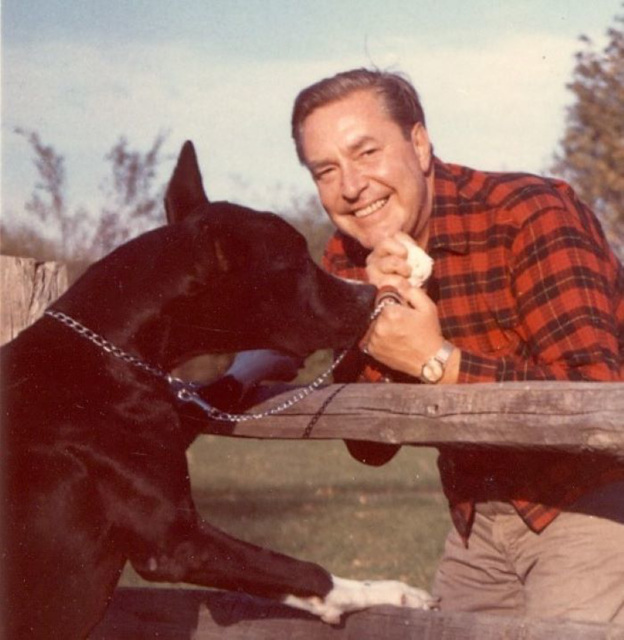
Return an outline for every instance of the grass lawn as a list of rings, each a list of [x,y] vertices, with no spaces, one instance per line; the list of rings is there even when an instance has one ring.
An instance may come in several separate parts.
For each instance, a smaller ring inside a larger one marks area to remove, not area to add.
[[[319,563],[335,574],[355,578],[395,578],[425,588],[429,588],[450,522],[435,463],[437,452],[432,449],[404,447],[391,462],[380,468],[367,467],[352,459],[341,441],[262,441],[209,436],[201,436],[189,451],[194,497],[198,508],[206,520],[239,538],[301,558]],[[128,566],[120,584],[129,585],[145,584]]]

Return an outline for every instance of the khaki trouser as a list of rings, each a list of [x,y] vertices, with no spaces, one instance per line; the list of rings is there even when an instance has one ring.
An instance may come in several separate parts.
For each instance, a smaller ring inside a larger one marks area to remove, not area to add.
[[[467,550],[454,529],[448,536],[444,553],[434,581],[433,594],[441,598],[441,610],[523,615],[536,618],[562,618],[584,621],[624,623],[624,483],[620,482],[587,496],[573,507],[574,511],[561,513],[541,534],[534,533],[525,525],[511,504],[503,502],[479,503]]]

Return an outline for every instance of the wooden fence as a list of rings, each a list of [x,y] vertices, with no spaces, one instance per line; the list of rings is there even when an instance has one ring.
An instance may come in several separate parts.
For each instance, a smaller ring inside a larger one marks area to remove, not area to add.
[[[42,315],[46,307],[60,295],[67,287],[68,279],[65,265],[53,262],[43,262],[32,259],[0,255],[0,287],[1,295],[0,318],[0,345],[4,344],[13,338],[24,328],[32,323]]]
[[[499,447],[598,452],[624,458],[624,383],[607,383],[534,382],[444,386],[406,385],[328,385],[272,418],[213,426],[207,433],[256,439],[357,439],[396,444],[401,443],[420,446]],[[330,627],[311,616],[274,603],[241,595],[191,590],[118,589],[112,608],[93,638],[134,638],[141,628],[147,637],[239,640],[250,638],[257,640],[283,638],[313,640],[337,639],[368,640],[441,640],[560,640],[624,640],[624,626],[538,620],[513,617],[414,611],[383,607],[348,615],[341,627]],[[282,402],[293,394],[289,389],[253,408],[261,412]]]
[[[447,386],[405,385],[328,385],[280,414],[258,421],[214,424],[208,432],[231,437],[297,439],[354,439],[425,446],[537,448],[567,451],[601,452],[624,459],[624,383],[529,382]],[[624,640],[624,626],[533,620],[509,617],[412,611],[389,607],[381,607],[347,616],[340,627],[331,627],[304,613],[273,603],[244,595],[192,589],[145,589],[119,588],[103,621],[92,635],[92,640],[123,640],[129,638],[255,640],[283,638],[314,640],[349,638],[354,640],[383,639],[507,639]],[[2,257],[2,343],[33,321],[66,285],[66,273],[59,265]],[[261,412],[291,396],[289,389],[253,408]]]
[[[151,638],[164,640],[314,640],[624,640],[624,627],[567,621],[529,620],[518,617],[416,611],[384,606],[345,616],[340,626],[329,626],[311,615],[274,602],[237,594],[196,590],[119,588],[104,620],[90,636],[90,640],[133,640]]]
[[[213,424],[207,432],[238,437],[293,439],[355,439],[394,444],[405,443],[424,446],[493,447],[534,448],[608,453],[624,457],[624,383],[544,382],[516,382],[439,386],[400,384],[327,385],[286,410],[266,420]],[[286,390],[256,406],[253,411],[262,412],[292,397],[292,390]]]

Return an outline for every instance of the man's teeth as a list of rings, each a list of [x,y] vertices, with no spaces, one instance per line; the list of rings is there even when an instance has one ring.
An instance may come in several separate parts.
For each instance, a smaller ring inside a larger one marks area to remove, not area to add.
[[[362,218],[372,214],[377,211],[384,206],[387,202],[389,198],[385,198],[376,201],[372,203],[366,207],[362,209],[356,210],[354,213],[355,217]]]

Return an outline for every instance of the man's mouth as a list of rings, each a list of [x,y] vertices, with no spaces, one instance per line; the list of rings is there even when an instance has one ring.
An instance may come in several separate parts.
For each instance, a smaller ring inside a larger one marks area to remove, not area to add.
[[[353,213],[356,218],[363,218],[368,216],[374,213],[383,207],[387,203],[389,198],[387,197],[375,201],[369,205],[361,209],[355,210]]]

